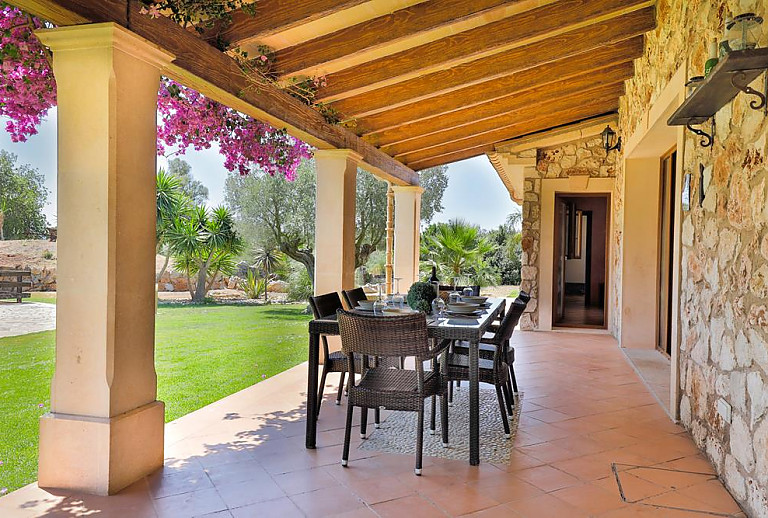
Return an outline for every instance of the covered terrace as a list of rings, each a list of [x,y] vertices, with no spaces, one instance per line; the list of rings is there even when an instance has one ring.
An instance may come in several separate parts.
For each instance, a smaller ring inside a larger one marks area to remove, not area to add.
[[[740,516],[741,511],[687,431],[670,418],[625,359],[609,333],[516,332],[514,336],[523,408],[508,465],[428,458],[422,478],[412,476],[412,456],[354,450],[349,470],[339,466],[344,409],[325,404],[318,423],[318,449],[304,449],[306,365],[300,366],[165,426],[153,365],[155,212],[154,201],[156,98],[159,77],[166,76],[304,140],[316,148],[317,192],[316,294],[354,288],[355,175],[359,167],[392,184],[389,274],[407,285],[418,277],[420,169],[487,154],[495,158],[514,141],[620,115],[627,82],[637,80],[635,60],[658,57],[645,36],[650,30],[667,34],[674,18],[648,0],[258,0],[255,16],[240,8],[227,21],[199,32],[142,12],[141,1],[15,0],[9,2],[58,26],[38,33],[52,51],[58,90],[59,283],[56,355],[50,413],[41,419],[39,482],[0,499],[0,514],[11,516],[386,516],[403,514],[509,516]],[[262,44],[274,49],[277,81],[249,75],[217,44],[223,42],[253,52]],[[285,93],[280,86],[301,77],[324,77],[315,99],[334,109],[344,124],[331,124],[316,110]],[[535,161],[503,157],[511,167],[537,167]],[[610,284],[611,298],[622,290],[619,282]],[[77,288],[85,282],[93,288],[87,296]],[[527,261],[536,250],[524,243]]]

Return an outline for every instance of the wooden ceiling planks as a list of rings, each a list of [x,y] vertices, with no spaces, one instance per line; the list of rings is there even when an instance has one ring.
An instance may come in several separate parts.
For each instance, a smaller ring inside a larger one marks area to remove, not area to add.
[[[319,97],[326,100],[338,99],[375,88],[377,84],[404,76],[415,76],[425,71],[447,67],[507,46],[540,42],[547,37],[580,26],[589,25],[647,5],[649,0],[563,0],[520,13],[489,24],[459,33],[331,74],[327,75],[327,87],[323,88]]]
[[[209,40],[220,39],[230,44],[237,45],[243,45],[256,41],[260,38],[293,28],[352,7],[365,3],[367,0],[301,0],[297,1],[289,0],[258,0],[256,4],[257,15],[253,16],[239,9],[231,13],[232,23],[225,27],[220,25],[215,28],[204,33],[204,37]]]
[[[426,99],[484,81],[498,78],[551,62],[568,58],[641,35],[655,27],[655,8],[646,8],[617,18],[555,36],[543,43],[531,44],[453,67],[356,96],[333,102],[332,106],[341,113],[354,117],[360,117],[413,102]]]
[[[626,62],[600,70],[590,70],[575,77],[546,84],[521,92],[513,91],[510,95],[479,104],[368,135],[363,138],[377,146],[388,146],[449,128],[453,128],[473,124],[492,117],[510,113],[534,106],[544,106],[561,98],[573,95],[604,85],[619,83],[631,77],[634,72],[633,62]]]
[[[505,119],[501,117],[494,121],[489,120],[474,126],[449,130],[413,141],[407,146],[401,146],[389,152],[398,159],[408,164],[439,155],[485,144],[496,143],[530,133],[603,114],[618,108],[618,95],[614,94],[621,88],[617,86],[590,91],[595,93],[610,94],[610,97],[597,97],[591,98],[591,94],[566,98],[549,105],[546,110],[534,108],[511,114]]]
[[[642,54],[644,47],[644,39],[641,35],[634,38],[594,50],[527,69],[496,79],[479,83],[420,101],[356,119],[355,131],[359,134],[364,135],[399,127],[417,121],[469,107],[510,95],[523,93],[530,89],[591,72],[598,74],[602,69],[622,63],[630,63]]]
[[[325,63],[340,59],[402,39],[412,37],[424,32],[455,24],[460,21],[480,15],[492,9],[509,4],[520,2],[522,0],[430,0],[340,30],[328,35],[321,36],[281,50],[276,53],[279,74],[284,76],[310,72],[309,70]]]

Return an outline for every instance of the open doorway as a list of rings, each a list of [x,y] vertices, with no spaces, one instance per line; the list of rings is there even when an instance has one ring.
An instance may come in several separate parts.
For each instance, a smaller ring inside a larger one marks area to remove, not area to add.
[[[607,241],[609,216],[609,194],[555,194],[555,240],[553,296],[553,325],[557,327],[571,327],[606,328]]]

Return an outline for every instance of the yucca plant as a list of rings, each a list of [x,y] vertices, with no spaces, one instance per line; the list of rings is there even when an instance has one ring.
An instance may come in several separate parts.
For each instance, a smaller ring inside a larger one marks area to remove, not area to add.
[[[266,294],[267,278],[258,278],[256,274],[252,270],[248,269],[246,278],[240,280],[239,287],[246,295],[249,299],[256,299],[263,294]]]

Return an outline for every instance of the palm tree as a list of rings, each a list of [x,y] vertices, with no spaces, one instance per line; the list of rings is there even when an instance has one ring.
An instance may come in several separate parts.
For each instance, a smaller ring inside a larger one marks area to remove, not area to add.
[[[255,250],[255,260],[253,266],[264,271],[266,287],[264,291],[265,303],[268,299],[268,288],[270,280],[270,274],[280,267],[284,259],[282,253],[274,247],[261,247]]]
[[[173,227],[168,231],[167,239],[174,256],[174,262],[186,273],[193,301],[202,302],[210,288],[216,280],[219,274],[231,274],[235,267],[235,258],[244,250],[243,242],[235,230],[233,217],[226,207],[221,206],[209,211],[206,206],[201,205],[193,208],[189,213],[176,218],[173,223]],[[192,275],[197,277],[193,290],[191,279]]]
[[[459,219],[455,219],[445,223],[440,223],[430,226],[424,234],[422,241],[422,254],[429,258],[440,268],[442,277],[456,284],[461,276],[469,276],[476,282],[480,284],[493,283],[494,275],[484,260],[484,256],[494,250],[494,246],[481,232],[479,228]]]

